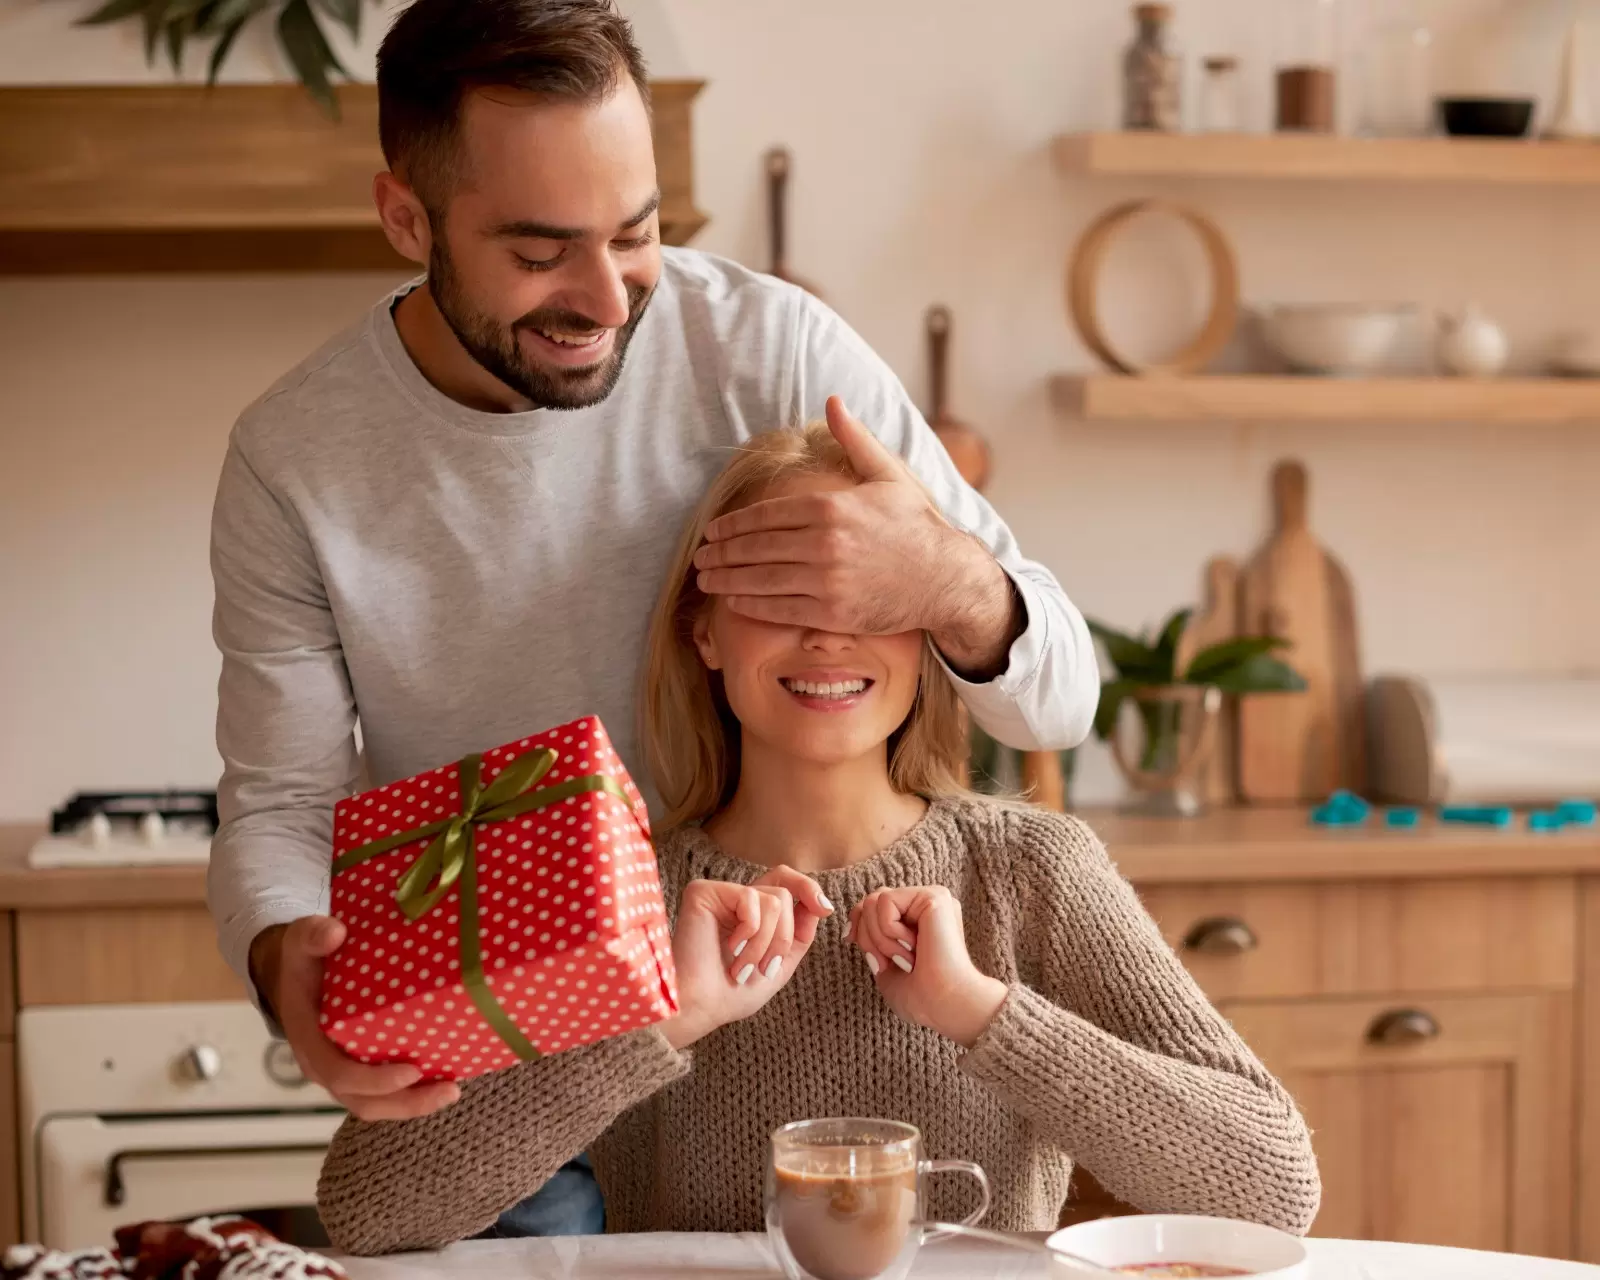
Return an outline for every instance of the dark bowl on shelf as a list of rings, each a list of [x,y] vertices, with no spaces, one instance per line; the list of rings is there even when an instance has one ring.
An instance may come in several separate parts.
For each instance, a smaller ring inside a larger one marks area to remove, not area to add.
[[[1517,138],[1528,134],[1537,102],[1531,98],[1501,98],[1473,97],[1469,98],[1438,98],[1436,104],[1442,126],[1447,134],[1454,136]]]

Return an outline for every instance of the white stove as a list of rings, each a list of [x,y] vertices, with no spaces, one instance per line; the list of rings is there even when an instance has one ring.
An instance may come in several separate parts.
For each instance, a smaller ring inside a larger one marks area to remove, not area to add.
[[[305,1080],[287,1044],[271,1038],[258,1012],[245,1001],[189,1004],[27,1008],[17,1018],[19,1120],[23,1151],[24,1238],[61,1250],[109,1245],[115,1227],[150,1219],[183,1219],[203,1214],[244,1212],[283,1238],[310,1245],[323,1244],[314,1214],[315,1188],[323,1153],[344,1114],[323,1090]]]
[[[33,868],[206,864],[217,821],[215,792],[199,791],[152,792],[80,793],[51,815],[51,832],[37,841],[28,854],[28,865]]]

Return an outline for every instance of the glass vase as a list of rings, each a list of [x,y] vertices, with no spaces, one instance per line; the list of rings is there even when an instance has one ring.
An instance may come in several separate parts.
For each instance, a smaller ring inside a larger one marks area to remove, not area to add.
[[[1150,816],[1193,817],[1204,813],[1203,774],[1215,748],[1223,695],[1215,687],[1191,685],[1164,685],[1136,689],[1125,700],[1109,742],[1113,758],[1135,795],[1124,808],[1128,812]]]
[[[1432,89],[1433,34],[1421,19],[1418,4],[1401,0],[1367,36],[1362,53],[1361,130],[1368,135],[1384,137],[1415,137],[1431,133],[1433,118]]]

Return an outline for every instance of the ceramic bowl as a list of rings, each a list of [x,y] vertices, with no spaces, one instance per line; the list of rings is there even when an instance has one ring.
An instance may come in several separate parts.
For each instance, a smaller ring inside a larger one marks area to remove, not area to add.
[[[1309,1280],[1310,1270],[1306,1248],[1300,1239],[1264,1225],[1211,1217],[1176,1215],[1145,1215],[1094,1220],[1060,1230],[1047,1243],[1104,1266],[1119,1267],[1153,1263],[1191,1263],[1238,1269],[1259,1280]],[[1062,1280],[1084,1280],[1101,1274],[1057,1256],[1051,1259],[1051,1275]]]
[[[1527,135],[1536,106],[1536,99],[1475,97],[1471,98],[1439,98],[1436,103],[1441,123],[1446,133],[1455,136],[1518,138]]]
[[[1368,374],[1384,362],[1394,346],[1403,322],[1415,312],[1406,307],[1377,307],[1360,304],[1314,304],[1267,307],[1256,311],[1266,343],[1298,372],[1352,376]]]
[[[1559,376],[1578,378],[1600,378],[1600,333],[1573,334],[1556,343],[1551,352],[1548,362],[1549,371]]]

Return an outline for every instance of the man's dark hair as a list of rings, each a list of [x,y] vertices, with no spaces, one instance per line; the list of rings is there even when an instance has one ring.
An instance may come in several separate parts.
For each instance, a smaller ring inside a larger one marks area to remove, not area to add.
[[[399,15],[381,45],[376,63],[381,143],[389,168],[411,185],[432,212],[444,208],[456,167],[458,125],[464,98],[475,89],[507,88],[563,102],[596,103],[611,95],[626,73],[649,104],[648,72],[629,23],[609,0],[416,0]]]

